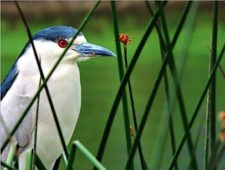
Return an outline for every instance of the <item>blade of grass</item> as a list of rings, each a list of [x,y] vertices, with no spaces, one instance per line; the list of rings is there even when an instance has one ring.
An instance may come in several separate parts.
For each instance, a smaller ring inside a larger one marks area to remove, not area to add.
[[[73,164],[75,161],[76,147],[76,145],[72,144],[72,145],[69,156],[68,161],[68,163],[66,169],[69,170],[73,170]]]
[[[184,43],[185,41],[184,46],[187,46],[187,44],[193,43],[191,41],[194,30],[196,23],[197,16],[198,12],[199,3],[200,2],[196,1],[192,4],[189,14],[189,18],[187,19],[187,23],[185,27],[186,31],[186,34],[183,41]],[[178,66],[176,67],[180,70],[179,72],[180,76],[179,78],[180,80],[183,72],[183,71],[185,63],[186,63],[187,57],[178,57],[182,60],[178,61]],[[189,51],[187,50],[191,47],[184,48],[186,47],[183,47],[180,51],[178,55],[178,56],[182,56],[186,55],[187,56]]]
[[[211,154],[211,156],[208,162],[206,167],[204,168],[207,170],[212,170],[216,169],[216,167],[218,159],[218,154],[219,154],[221,150],[220,149],[222,143],[219,141],[217,141],[216,145],[215,145]]]
[[[212,79],[211,90],[211,95],[212,99],[210,111],[211,113],[211,151],[212,151],[216,142],[216,73],[215,73]],[[218,29],[218,19],[219,3],[218,1],[214,1],[214,5],[213,6],[214,10],[213,25],[212,41],[212,45],[211,62],[211,71],[215,64],[217,59],[216,60],[217,54],[217,47]],[[209,89],[210,91],[210,88]]]
[[[52,170],[58,170],[59,169],[60,161],[63,156],[63,154],[61,154],[57,159],[55,162]],[[69,156],[70,156],[70,155],[69,154]],[[68,157],[68,159],[69,159],[69,158]]]
[[[86,16],[81,23],[76,33],[72,39],[68,44],[68,45],[63,52],[49,73],[46,77],[46,78],[43,82],[39,89],[37,91],[34,96],[31,100],[27,107],[21,115],[20,119],[18,121],[15,126],[14,126],[12,130],[3,144],[1,148],[1,152],[3,152],[3,151],[7,145],[11,137],[11,135],[12,137],[19,126],[21,122],[22,122],[29,110],[32,106],[38,96],[44,87],[47,83],[47,82],[50,78],[55,70],[59,64],[70,47],[75,39],[79,34],[86,24],[87,22],[90,18],[97,7],[100,3],[100,1],[97,1],[93,7]]]
[[[206,122],[205,142],[204,157],[204,164],[206,170],[207,166],[207,165],[209,153],[209,141],[211,144],[210,148],[212,153],[215,143],[216,137],[216,73],[215,73],[212,78],[212,82],[209,88],[207,100]],[[217,49],[217,42],[218,22],[218,3],[216,0],[213,5],[213,11],[214,9],[213,16],[213,22],[212,39],[211,50],[212,48],[209,64],[209,75],[216,61]]]
[[[4,167],[8,170],[17,170],[17,169],[6,164],[5,162],[1,161],[2,168],[3,167]]]
[[[112,15],[114,30],[115,41],[117,53],[119,74],[120,80],[121,81],[123,77],[124,73],[123,62],[121,48],[119,40],[119,30],[117,18],[116,9],[116,3],[115,1],[111,1],[111,5]],[[127,151],[128,155],[131,147],[132,142],[131,144],[130,126],[130,120],[129,116],[128,107],[127,97],[126,90],[124,90],[124,93],[122,99],[123,107],[124,117],[125,133],[126,137]],[[133,169],[132,167],[131,169]]]
[[[204,169],[206,170],[208,161],[209,151],[209,137],[210,135],[209,130],[210,122],[209,107],[209,103],[210,101],[209,96],[208,94],[207,101],[206,115],[205,118],[205,134],[204,149]]]
[[[212,70],[209,78],[202,93],[192,116],[188,126],[190,130],[192,126],[195,121],[196,118],[198,114],[200,108],[207,93],[209,86],[210,85],[212,80],[212,76],[214,75],[217,68],[222,58],[225,51],[225,44],[224,44],[216,63],[215,64]],[[174,165],[174,164],[176,161],[181,151],[186,139],[186,133],[182,138],[182,139],[179,145],[175,155],[174,156],[170,164],[169,169],[171,170]]]
[[[85,157],[86,158],[98,169],[101,170],[106,170],[106,168],[91,154],[84,146],[84,145],[77,140],[73,142],[72,145],[72,146],[69,158],[67,169],[70,170],[71,170],[72,166],[72,165],[74,161],[76,150],[77,148]]]
[[[225,78],[225,71],[223,69],[221,65],[219,65],[219,69],[223,77]]]
[[[197,162],[194,150],[192,138],[191,134],[188,127],[188,119],[186,111],[185,105],[181,88],[179,83],[177,70],[175,65],[173,51],[172,52],[172,47],[170,46],[170,42],[169,35],[163,11],[162,10],[161,18],[162,24],[162,28],[164,32],[165,40],[169,55],[170,55],[169,65],[174,83],[175,88],[176,92],[181,115],[182,121],[187,138],[187,142],[189,151],[192,161],[193,169],[198,169]],[[159,5],[162,5],[160,4],[162,3],[158,2]]]
[[[219,141],[218,140],[213,150],[213,154],[212,152],[211,156],[208,166],[207,170],[214,170],[221,160],[223,158],[225,150],[225,146],[224,142],[223,144]],[[221,147],[220,149],[220,145],[222,145]]]
[[[173,119],[171,114],[169,114],[169,108],[171,103],[170,99],[169,86],[167,75],[167,70],[165,70],[164,79],[165,92],[166,96],[168,110],[169,118],[169,127],[170,137],[172,152],[172,154],[173,156],[176,150],[175,134],[174,133]],[[160,28],[160,21],[157,21],[159,22],[155,24],[159,40],[160,45],[160,49],[162,62],[163,62],[166,52],[166,49],[162,34]],[[153,10],[152,10],[149,2],[147,1],[145,1],[147,7],[150,14],[153,15]],[[176,163],[175,166],[175,170],[178,170],[178,167]],[[153,162],[153,166],[151,167],[155,167]],[[156,160],[155,162],[157,162]]]
[[[122,80],[124,73],[123,62],[121,48],[119,40],[119,31],[116,13],[116,5],[114,1],[111,1],[112,12],[114,27],[115,39],[117,51],[118,62],[120,77],[120,81]],[[122,99],[123,105],[124,114],[125,124],[127,144],[128,155],[132,144],[131,142],[130,127],[130,123],[128,111],[128,105],[126,91],[125,89],[124,94],[124,95]],[[130,99],[131,107],[135,129],[136,132],[138,127],[137,122],[136,113],[135,109],[134,102],[131,85],[130,80],[129,78],[128,80],[128,87]],[[140,142],[138,146],[140,160],[141,162],[142,169],[147,169],[147,167],[144,158],[143,153]],[[128,66],[127,55],[127,50],[125,45],[124,48],[124,58],[125,64],[126,70]],[[132,168],[130,169],[133,169],[133,165]]]
[[[130,164],[134,156],[137,146],[138,142],[139,142],[143,131],[151,108],[160,84],[162,78],[165,72],[166,66],[168,62],[169,56],[168,58],[168,54],[167,56],[164,60],[159,73],[154,84],[154,86],[151,94],[149,98],[142,117],[140,125],[133,144],[131,150],[130,154],[126,164],[126,170],[129,170]]]
[[[182,56],[182,60],[179,65],[178,70],[179,76],[178,81],[180,82],[182,71],[184,67],[185,63],[188,53],[188,47],[190,47],[185,45],[188,44],[189,44],[193,30],[196,19],[196,17],[198,6],[198,2],[196,3],[194,3],[189,13],[190,13],[190,17],[187,21],[187,26],[186,30],[185,41],[184,39],[185,44],[181,50],[180,54],[182,54],[179,56]],[[175,140],[173,129],[173,125],[170,118],[172,118],[173,108],[174,110],[175,102],[174,97],[170,100],[168,99],[169,95],[167,95],[167,101],[168,101],[172,100],[172,104],[170,104],[171,102],[166,102],[170,105],[167,106],[171,106],[168,108],[169,120],[169,128],[171,135],[171,140],[172,146],[175,150],[175,143],[172,141]],[[163,122],[161,128],[161,133],[159,133],[159,136],[162,138],[158,137],[163,140],[157,140],[156,145],[158,146],[155,152],[156,153],[162,153],[164,145],[164,143],[161,143],[161,146],[160,143],[161,141],[165,141],[166,133],[165,129],[167,129],[167,122]],[[159,157],[155,156],[152,165],[151,169],[159,169],[158,166],[159,166],[160,158],[160,154],[153,154],[158,156]],[[162,34],[159,28],[159,25],[156,25],[156,27],[160,42],[161,46],[161,49],[165,51],[164,48],[164,42]],[[147,5],[150,13],[152,13],[151,7],[147,1],[146,3]],[[175,170],[176,169],[178,168],[176,162],[174,165]],[[175,152],[176,150],[174,151],[173,149],[171,150]],[[189,6],[190,5],[186,6],[189,7]],[[166,86],[166,81],[165,84]],[[172,124],[172,128],[171,126]]]
[[[162,115],[159,126],[160,129],[159,130],[156,134],[156,141],[154,146],[153,156],[153,160],[151,165],[151,169],[160,169],[161,161],[162,161],[162,157],[166,147],[165,141],[168,133],[169,121],[168,121],[169,119],[172,115],[173,110],[175,103],[175,96],[174,96],[169,100],[171,101],[168,106],[168,102],[166,102],[166,107],[164,108],[167,108],[163,114]]]
[[[191,47],[186,45],[186,44],[190,44],[193,33],[195,27],[197,15],[199,5],[199,1],[198,3],[197,1],[193,3],[192,8],[191,8],[189,13],[190,13],[189,19],[187,19],[187,23],[185,29],[186,27],[186,34],[184,38],[183,42],[185,42],[183,47],[180,51],[178,55],[179,56],[183,56],[188,55],[188,48]],[[181,80],[184,66],[186,62],[187,58],[188,57],[178,57],[182,59],[179,61],[178,62],[178,67],[177,67],[179,71],[178,70],[179,76],[178,74],[179,80]],[[174,166],[175,168],[177,164],[177,163],[175,161]],[[191,164],[190,162],[190,166],[191,168]],[[176,153],[172,154],[175,155],[175,154]]]
[[[47,170],[43,163],[37,154],[35,154],[35,158],[36,162],[35,161],[36,166],[38,169],[39,170]]]
[[[161,81],[162,77],[164,74],[166,68],[167,62],[168,64],[169,57],[168,52],[163,62],[160,70],[156,80],[151,94],[149,98],[140,124],[139,130],[136,136],[135,140],[131,149],[131,151],[126,165],[126,169],[129,169],[130,163],[130,162],[133,158],[135,153],[138,141],[139,141],[143,130],[150,111],[155,97]],[[173,39],[171,43],[171,47],[174,48],[180,33],[185,21],[190,7],[192,2],[190,1],[189,1],[181,18],[176,31],[174,35]]]
[[[211,142],[211,147],[210,145],[211,151],[215,144],[216,134],[216,120],[215,116],[216,108],[216,72],[215,74],[212,78],[212,82],[209,88],[209,90],[207,100],[206,122],[205,139],[204,158],[204,164],[205,170],[207,167],[209,152],[209,142]],[[213,15],[213,24],[212,39],[211,50],[212,48],[209,64],[209,75],[216,61],[217,46],[217,42],[218,22],[218,4],[215,0],[213,7],[214,12]]]
[[[25,170],[32,170],[32,151],[33,150],[29,149],[27,150],[26,151],[26,166]]]
[[[10,149],[7,157],[6,164],[6,165],[11,166],[12,165],[13,159],[15,155],[16,151],[17,143],[12,143],[10,147]],[[4,168],[4,170],[7,170],[7,168]]]
[[[122,81],[121,82],[120,86],[113,103],[112,108],[109,115],[105,128],[101,141],[98,151],[97,155],[97,159],[100,161],[101,161],[104,153],[105,148],[108,138],[112,125],[114,119],[117,111],[120,100],[122,96],[127,83],[130,76],[136,63],[145,44],[150,34],[159,15],[160,8],[157,11],[150,21],[142,38],[134,55],[126,72]]]
[[[135,130],[136,134],[138,130],[138,124],[137,119],[135,106],[133,94],[132,90],[131,81],[132,80],[128,79],[128,87],[130,99],[131,106],[133,119]],[[148,169],[146,162],[144,158],[143,152],[141,144],[141,140],[138,144],[138,149],[141,165],[141,166],[143,170]],[[128,67],[127,51],[127,46],[124,45],[124,58],[126,70]]]
[[[202,115],[201,122],[200,120],[200,125],[197,130],[197,134],[196,137],[194,144],[194,148],[196,152],[197,146],[198,146],[202,131],[203,131],[203,126],[204,128],[203,124],[204,126],[204,121],[205,115]],[[192,169],[192,162],[190,161],[188,168],[190,170]]]

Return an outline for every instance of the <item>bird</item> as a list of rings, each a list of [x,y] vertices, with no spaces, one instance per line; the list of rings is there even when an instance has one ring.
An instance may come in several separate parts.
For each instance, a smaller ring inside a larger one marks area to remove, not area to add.
[[[81,31],[72,43],[61,62],[55,70],[47,83],[48,88],[53,102],[66,145],[68,145],[73,133],[80,113],[81,103],[81,91],[80,74],[78,66],[78,61],[84,61],[97,56],[106,56],[111,57],[116,56],[112,51],[101,46],[89,43]],[[16,123],[38,89],[40,85],[41,78],[35,58],[32,46],[29,40],[25,45],[19,56],[14,63],[9,72],[1,84],[1,101],[0,124],[0,146],[2,146],[8,135]],[[34,140],[36,108],[39,107],[37,125],[37,145],[36,152],[47,169],[52,169],[57,158],[63,153],[63,149],[53,117],[47,96],[44,90],[40,93],[39,104],[37,106],[37,101],[33,104],[25,118],[14,134],[11,138],[8,144],[1,154],[1,161],[5,161],[8,155],[9,150],[12,143],[16,143],[18,147],[19,170],[25,170],[25,156],[26,150],[34,148]],[[46,28],[33,35],[32,39],[45,77],[48,75],[54,65],[77,32],[78,30],[70,26],[51,26],[53,27]]]

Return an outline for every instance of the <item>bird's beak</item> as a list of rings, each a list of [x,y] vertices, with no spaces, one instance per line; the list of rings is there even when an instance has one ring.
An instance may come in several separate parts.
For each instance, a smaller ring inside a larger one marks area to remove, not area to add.
[[[87,43],[78,44],[80,45],[75,45],[74,49],[72,50],[74,50],[80,54],[81,54],[82,57],[100,56],[116,56],[113,52],[105,48],[94,44],[89,43],[85,42]]]

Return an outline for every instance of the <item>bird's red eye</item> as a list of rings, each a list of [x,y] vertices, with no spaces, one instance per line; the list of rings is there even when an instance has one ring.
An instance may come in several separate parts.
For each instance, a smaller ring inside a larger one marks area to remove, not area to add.
[[[64,48],[67,46],[68,42],[66,40],[62,39],[61,38],[58,42],[59,47]]]

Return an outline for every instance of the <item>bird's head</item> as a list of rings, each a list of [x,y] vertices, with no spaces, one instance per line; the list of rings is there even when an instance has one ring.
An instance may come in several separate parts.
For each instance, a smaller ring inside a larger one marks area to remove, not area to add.
[[[74,36],[77,32],[77,30],[72,27],[66,26],[53,26],[55,27],[50,27],[42,30],[34,35],[33,39],[39,58],[41,58],[41,61],[46,62],[46,61],[50,62],[54,62],[59,58]],[[84,33],[80,33],[72,43],[72,44],[67,52],[64,57],[63,61],[69,62],[73,62],[83,60],[85,60],[94,56],[115,56],[115,54],[111,51],[107,49],[97,45],[93,44],[87,42],[83,34]],[[30,43],[28,42],[26,49],[25,47],[25,52],[27,51],[31,53],[33,53],[33,51]]]

